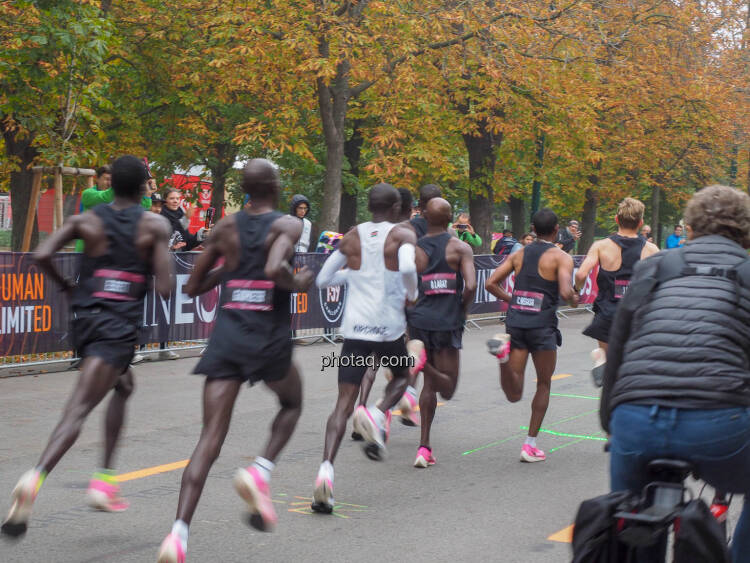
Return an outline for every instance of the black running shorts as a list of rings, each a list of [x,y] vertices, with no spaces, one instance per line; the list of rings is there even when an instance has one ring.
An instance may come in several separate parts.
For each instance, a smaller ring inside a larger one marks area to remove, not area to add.
[[[125,319],[101,308],[97,307],[86,309],[74,309],[73,314],[73,319],[71,324],[72,344],[79,358],[94,357],[100,358],[106,363],[124,372],[128,369],[134,355],[138,334],[138,326],[130,323]]]
[[[610,330],[613,320],[606,318],[599,314],[595,314],[592,322],[583,332],[583,334],[599,341],[606,343],[608,343]]]
[[[506,327],[506,331],[511,337],[511,349],[523,349],[532,352],[550,350],[556,350],[562,343],[562,337],[560,331],[555,327],[529,328]]]
[[[338,360],[338,384],[344,383],[360,385],[368,364],[374,361],[375,367],[381,363],[392,370],[394,377],[405,377],[408,373],[409,357],[404,336],[394,341],[382,342],[369,341],[354,339],[345,339]],[[371,355],[375,360],[367,360]]]
[[[447,330],[443,331],[435,330],[428,330],[415,327],[409,325],[408,332],[410,340],[414,339],[421,340],[427,350],[452,349],[461,349],[462,345],[463,327],[453,330]]]
[[[251,386],[260,381],[268,382],[279,381],[286,377],[291,366],[292,352],[291,340],[280,356],[268,357],[263,357],[252,355],[243,356],[242,351],[238,350],[236,354],[231,355],[219,352],[216,347],[209,344],[192,373],[204,375],[209,379],[234,379],[248,382]]]

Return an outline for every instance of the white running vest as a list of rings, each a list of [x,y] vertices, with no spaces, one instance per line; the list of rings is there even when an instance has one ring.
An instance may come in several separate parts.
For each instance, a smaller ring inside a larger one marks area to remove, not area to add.
[[[405,304],[406,292],[400,272],[387,270],[384,259],[384,246],[387,236],[395,224],[388,222],[375,223],[367,222],[357,226],[361,249],[361,265],[359,270],[350,270],[347,274],[347,290],[346,303],[342,323],[342,331],[344,338],[380,342],[394,341],[403,336],[406,330]]]

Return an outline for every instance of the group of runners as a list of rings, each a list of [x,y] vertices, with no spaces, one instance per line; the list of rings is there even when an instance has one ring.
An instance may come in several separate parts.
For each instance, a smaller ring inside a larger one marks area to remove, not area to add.
[[[301,374],[292,360],[290,324],[290,294],[307,290],[314,281],[318,287],[348,285],[341,330],[344,340],[340,355],[352,358],[338,369],[338,397],[326,426],[322,462],[313,481],[312,511],[330,513],[334,510],[334,460],[353,414],[353,438],[361,440],[366,457],[380,461],[386,453],[392,413],[397,408],[403,423],[422,428],[413,466],[424,469],[436,463],[430,434],[439,395],[450,400],[457,388],[464,322],[477,285],[472,249],[449,229],[453,209],[435,184],[420,188],[417,217],[410,219],[411,192],[380,183],[370,188],[368,204],[373,219],[350,230],[316,276],[306,267],[295,272],[291,264],[303,222],[276,211],[281,187],[277,168],[265,159],[253,159],[243,169],[242,186],[254,204],[218,222],[188,282],[186,292],[193,297],[220,285],[220,307],[215,329],[193,373],[205,375],[202,431],[182,478],[175,521],[158,552],[159,563],[185,562],[189,527],[212,464],[217,459],[228,431],[233,407],[242,384],[262,382],[278,397],[279,406],[265,448],[249,467],[237,470],[233,485],[248,507],[252,527],[271,531],[277,520],[270,492],[271,476],[280,453],[293,433],[302,410]],[[76,440],[88,413],[113,390],[106,417],[106,440],[102,468],[93,475],[87,493],[90,505],[105,511],[125,511],[112,461],[134,381],[129,366],[134,353],[148,278],[153,275],[156,290],[166,297],[172,288],[172,274],[167,253],[169,228],[165,220],[139,206],[149,175],[141,159],[124,155],[112,165],[113,202],[72,217],[40,246],[35,255],[41,267],[72,297],[74,346],[82,359],[80,376],[37,466],[23,474],[12,492],[12,507],[1,528],[6,535],[21,536],[26,530],[35,498],[48,474]],[[556,313],[560,298],[577,307],[579,286],[597,265],[599,290],[593,323],[586,331],[606,350],[608,328],[636,261],[657,250],[637,234],[643,218],[643,203],[627,198],[617,210],[618,233],[594,245],[574,278],[573,259],[557,247],[558,216],[544,208],[531,218],[538,239],[503,261],[485,284],[488,291],[508,304],[507,331],[488,341],[489,352],[499,359],[500,385],[511,403],[521,400],[526,365],[530,354],[538,374],[528,434],[519,454],[523,462],[539,462],[546,458],[535,442],[549,403],[550,385],[561,340]],[[83,239],[85,247],[78,283],[64,278],[53,264],[54,254],[74,239]],[[388,382],[381,400],[367,404],[376,369],[366,367],[388,356]],[[515,273],[513,292],[506,291],[505,279]],[[418,398],[416,377],[422,372],[424,381]]]

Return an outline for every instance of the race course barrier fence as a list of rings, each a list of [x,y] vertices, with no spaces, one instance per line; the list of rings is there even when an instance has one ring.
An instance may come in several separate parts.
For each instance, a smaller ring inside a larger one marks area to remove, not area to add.
[[[22,354],[36,354],[71,350],[69,335],[70,311],[68,296],[41,271],[30,253],[2,252],[0,259],[0,357]],[[140,343],[179,342],[205,341],[214,327],[219,297],[218,286],[194,299],[187,295],[184,288],[199,253],[185,252],[170,255],[175,262],[176,284],[168,299],[162,299],[151,287],[146,296]],[[340,325],[346,298],[346,286],[318,289],[314,286],[304,293],[296,293],[291,295],[291,328],[296,332],[316,330],[323,334],[329,334]],[[492,255],[478,255],[474,257],[477,274],[477,288],[474,301],[469,310],[469,316],[479,315],[502,316],[507,309],[507,304],[498,301],[484,287],[486,281],[502,260]],[[74,253],[59,253],[55,259],[58,267],[66,278],[76,279],[81,255]],[[294,255],[294,267],[299,268],[306,265],[317,274],[326,258],[326,254],[306,253]],[[596,294],[596,270],[589,277],[582,292],[581,304],[592,304]],[[513,276],[506,281],[506,289],[512,292]],[[577,268],[585,257],[577,255],[574,259]]]

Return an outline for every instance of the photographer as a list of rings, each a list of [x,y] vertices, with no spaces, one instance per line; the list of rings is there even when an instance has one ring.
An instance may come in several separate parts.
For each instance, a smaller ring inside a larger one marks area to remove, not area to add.
[[[189,251],[198,246],[206,239],[211,229],[201,228],[196,235],[191,234],[187,228],[189,224],[189,218],[180,206],[181,196],[181,192],[175,188],[170,188],[165,192],[164,202],[161,213],[170,223],[173,232],[170,238],[169,246],[169,250],[174,251]]]
[[[581,236],[581,233],[578,221],[574,220],[569,220],[567,229],[559,231],[558,239],[556,245],[565,252],[571,254],[574,250],[578,240]]]
[[[691,462],[702,479],[719,491],[750,494],[750,362],[750,261],[746,250],[750,247],[750,195],[726,186],[711,186],[698,191],[686,206],[685,219],[689,243],[682,249],[658,253],[637,263],[630,285],[617,310],[610,335],[600,412],[601,424],[611,436],[611,490],[640,492],[650,479],[647,463],[658,458],[675,458]],[[746,501],[734,534],[732,546],[733,562],[746,561],[750,548],[750,505]],[[640,551],[636,560],[646,562],[663,560],[664,545]]]
[[[462,241],[466,242],[475,248],[481,246],[482,240],[480,236],[475,233],[474,229],[470,223],[470,216],[466,213],[460,213],[452,227],[455,231],[458,238]]]

